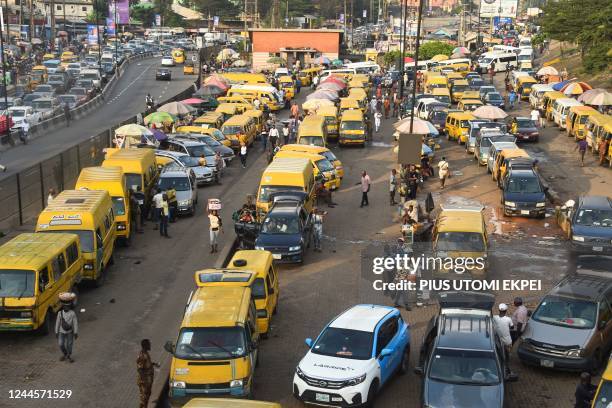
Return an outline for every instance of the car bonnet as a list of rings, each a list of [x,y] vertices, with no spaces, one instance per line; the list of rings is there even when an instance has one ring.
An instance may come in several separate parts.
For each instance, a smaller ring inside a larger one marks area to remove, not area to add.
[[[317,354],[313,353],[309,351],[299,364],[299,368],[303,371],[305,375],[323,379],[338,380],[344,380],[360,376],[367,372],[369,364],[371,364],[370,360],[362,360],[342,358]]]

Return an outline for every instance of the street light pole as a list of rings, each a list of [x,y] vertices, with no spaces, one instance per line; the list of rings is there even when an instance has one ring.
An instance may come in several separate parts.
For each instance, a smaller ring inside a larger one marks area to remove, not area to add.
[[[114,0],[114,27],[115,35],[114,33],[115,41],[115,61],[118,61],[118,31],[117,10],[117,0]]]
[[[406,22],[408,15],[407,0],[402,0],[401,16],[400,23],[400,51],[399,74],[399,79],[400,83],[399,90],[399,99],[403,100],[404,80],[403,80],[405,69],[405,64],[406,30]]]
[[[4,50],[4,41],[1,28],[0,30],[0,53],[2,65],[2,74],[4,89],[4,101],[7,112],[5,116],[6,124],[6,136],[8,141],[10,141],[10,127],[8,111],[8,93],[6,77],[6,62]],[[4,8],[0,6],[0,19],[2,26],[4,23]],[[8,20],[8,14],[7,16],[7,22]]]
[[[418,62],[419,56],[420,41],[421,21],[422,17],[423,5],[424,0],[419,0],[417,19],[417,25],[416,40],[414,58],[414,76],[412,92],[412,98],[411,103],[412,107],[410,115],[411,115],[410,126],[410,134],[414,133],[413,132],[414,120],[414,104],[416,99],[417,77]]]
[[[97,45],[98,43],[98,61],[99,69],[101,72],[101,45],[100,34],[99,17],[98,4],[97,0],[92,0],[93,6],[94,4],[94,9],[96,21]]]

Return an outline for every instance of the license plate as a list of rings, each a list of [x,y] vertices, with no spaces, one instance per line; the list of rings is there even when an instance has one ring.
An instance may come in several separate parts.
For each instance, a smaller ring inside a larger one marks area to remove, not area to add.
[[[521,215],[529,215],[530,213],[530,211],[528,210],[521,210]]]
[[[554,362],[550,360],[546,360],[542,359],[544,360],[540,360],[540,363],[542,367],[553,368],[554,366]]]
[[[282,255],[280,254],[273,254],[272,257],[273,255],[273,259],[277,259],[277,260],[282,258]]]
[[[594,251],[600,252],[603,251],[603,247],[599,246],[594,246],[593,248],[593,252]]]
[[[522,136],[522,139],[528,140],[529,138],[529,136]]]
[[[327,394],[315,393],[315,400],[321,402],[329,402],[330,400],[330,396]]]

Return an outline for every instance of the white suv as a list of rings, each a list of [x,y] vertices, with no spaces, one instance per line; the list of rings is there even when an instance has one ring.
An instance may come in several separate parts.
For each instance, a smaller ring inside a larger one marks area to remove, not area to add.
[[[410,339],[409,328],[402,318],[398,310],[392,307],[366,304],[353,306],[338,316],[324,328],[315,341],[309,338],[305,343],[311,348],[297,366],[293,382],[293,393],[296,398],[307,403],[328,406],[371,406],[379,389],[397,372],[407,372],[410,352]]]

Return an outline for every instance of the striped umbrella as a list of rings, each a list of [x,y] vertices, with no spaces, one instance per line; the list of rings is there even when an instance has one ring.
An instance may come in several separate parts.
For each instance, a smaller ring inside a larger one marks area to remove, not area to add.
[[[590,85],[584,82],[574,82],[567,84],[560,90],[566,95],[579,95],[585,92],[585,91],[593,89]]]
[[[578,101],[579,101],[588,105],[599,106],[608,106],[612,105],[612,94],[604,89],[600,88],[597,88],[586,91],[578,97]]]

